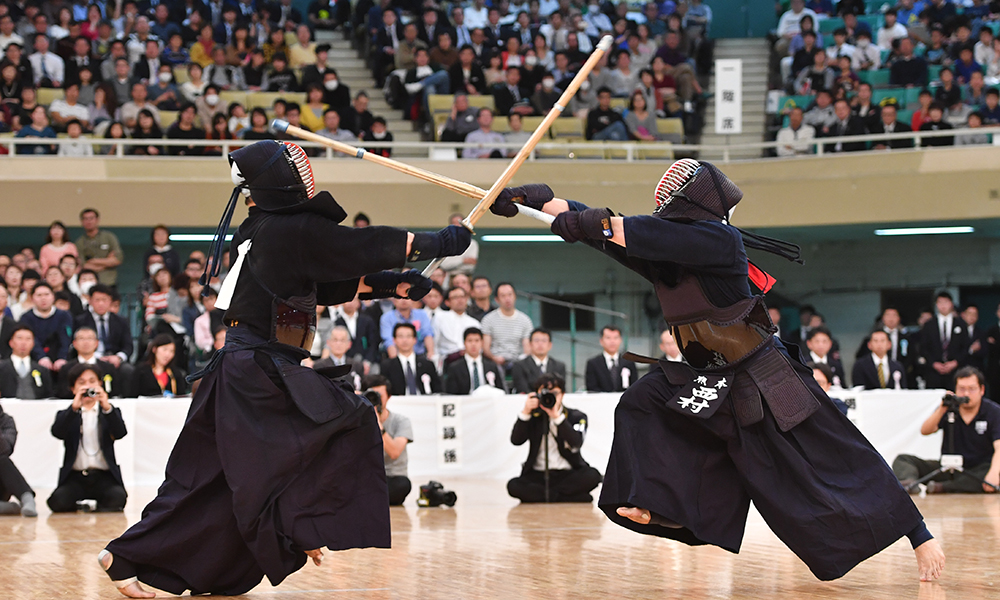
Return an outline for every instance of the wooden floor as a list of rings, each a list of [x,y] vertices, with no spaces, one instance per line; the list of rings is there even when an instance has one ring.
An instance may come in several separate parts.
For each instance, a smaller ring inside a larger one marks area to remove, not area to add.
[[[330,555],[321,567],[307,566],[275,589],[265,582],[245,598],[308,600],[330,599],[543,598],[824,599],[959,600],[1000,599],[1000,497],[993,495],[916,498],[932,532],[942,541],[948,557],[947,573],[939,583],[918,583],[912,550],[904,539],[835,582],[818,582],[800,561],[778,541],[755,512],[751,514],[741,554],[734,555],[713,547],[696,548],[636,534],[611,524],[593,505],[519,505],[507,496],[502,482],[473,480],[450,482],[460,500],[454,509],[417,509],[412,493],[405,507],[392,509],[393,548],[389,550],[356,550]],[[0,600],[68,598],[84,600],[120,598],[94,559],[105,543],[135,521],[154,489],[134,490],[124,514],[51,515],[44,507],[38,519],[0,516]]]

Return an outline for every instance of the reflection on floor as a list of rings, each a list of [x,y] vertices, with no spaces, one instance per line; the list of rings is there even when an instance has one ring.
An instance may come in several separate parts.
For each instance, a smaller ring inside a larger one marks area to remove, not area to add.
[[[264,582],[246,598],[337,599],[484,598],[585,598],[882,599],[959,600],[1000,599],[1000,497],[993,495],[916,498],[932,532],[941,539],[949,559],[945,576],[939,584],[919,584],[912,552],[905,538],[836,582],[820,582],[775,538],[757,513],[752,513],[739,556],[711,547],[694,548],[636,534],[611,524],[594,505],[519,505],[506,495],[503,482],[490,480],[456,480],[443,483],[458,493],[456,508],[417,508],[412,493],[405,507],[392,509],[393,545],[392,550],[356,550],[328,555],[321,568],[308,565],[276,589]],[[105,543],[135,521],[156,490],[132,490],[125,514],[50,515],[45,508],[37,519],[0,516],[0,600],[70,598],[83,600],[120,598],[94,560]],[[38,493],[42,501],[48,490]]]

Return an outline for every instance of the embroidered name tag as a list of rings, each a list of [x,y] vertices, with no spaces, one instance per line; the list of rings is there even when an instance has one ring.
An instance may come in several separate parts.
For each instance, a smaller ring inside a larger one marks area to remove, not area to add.
[[[701,374],[695,373],[692,381],[682,388],[668,403],[669,407],[678,412],[704,419],[709,418],[721,405],[729,392],[732,380],[730,375],[723,375]]]

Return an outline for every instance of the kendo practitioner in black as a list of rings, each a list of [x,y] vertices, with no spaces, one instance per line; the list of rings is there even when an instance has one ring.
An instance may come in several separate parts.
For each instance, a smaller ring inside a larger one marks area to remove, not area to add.
[[[216,234],[206,278],[217,275],[225,236],[239,196],[245,196],[250,212],[234,236],[230,252],[232,268],[224,282],[217,302],[229,327],[225,345],[198,376],[203,377],[166,468],[166,479],[138,522],[106,547],[98,559],[122,594],[131,597],[152,597],[138,582],[173,593],[236,595],[248,592],[265,577],[275,586],[306,563],[309,556],[319,565],[324,546],[332,550],[390,546],[389,505],[378,422],[373,406],[337,377],[348,373],[317,372],[299,365],[309,355],[316,324],[316,305],[342,304],[360,292],[362,298],[405,296],[419,300],[432,285],[416,271],[382,271],[403,266],[405,262],[460,254],[470,245],[470,234],[461,227],[449,227],[431,235],[388,227],[350,228],[338,225],[347,215],[328,192],[314,193],[311,167],[301,147],[267,139],[239,149],[229,154],[235,189]]]
[[[748,277],[765,293],[775,281],[747,261],[745,246],[799,260],[797,246],[741,231],[729,224],[729,215],[743,193],[712,164],[683,158],[667,170],[657,189],[657,208],[653,215],[617,217],[608,209],[591,209],[577,202],[555,199],[547,185],[529,185],[505,190],[491,209],[504,217],[516,214],[513,199],[557,217],[550,229],[568,242],[585,242],[653,283],[666,320],[689,364],[661,361],[623,394],[616,409],[614,441],[598,505],[612,521],[626,528],[695,545],[711,544],[738,553],[751,500],[772,530],[821,580],[834,580],[906,535],[915,549],[921,581],[936,579],[943,570],[945,557],[913,503],[881,456],[817,385],[794,346],[787,348],[777,339],[761,295],[751,295]]]

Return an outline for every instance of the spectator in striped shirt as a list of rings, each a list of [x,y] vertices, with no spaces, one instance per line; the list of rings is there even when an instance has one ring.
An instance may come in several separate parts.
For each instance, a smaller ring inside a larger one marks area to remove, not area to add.
[[[484,355],[504,368],[508,368],[522,356],[527,355],[530,349],[529,336],[534,327],[530,318],[524,313],[516,309],[516,292],[512,283],[499,283],[496,289],[496,299],[500,308],[488,313],[482,320],[482,329],[484,336]]]

